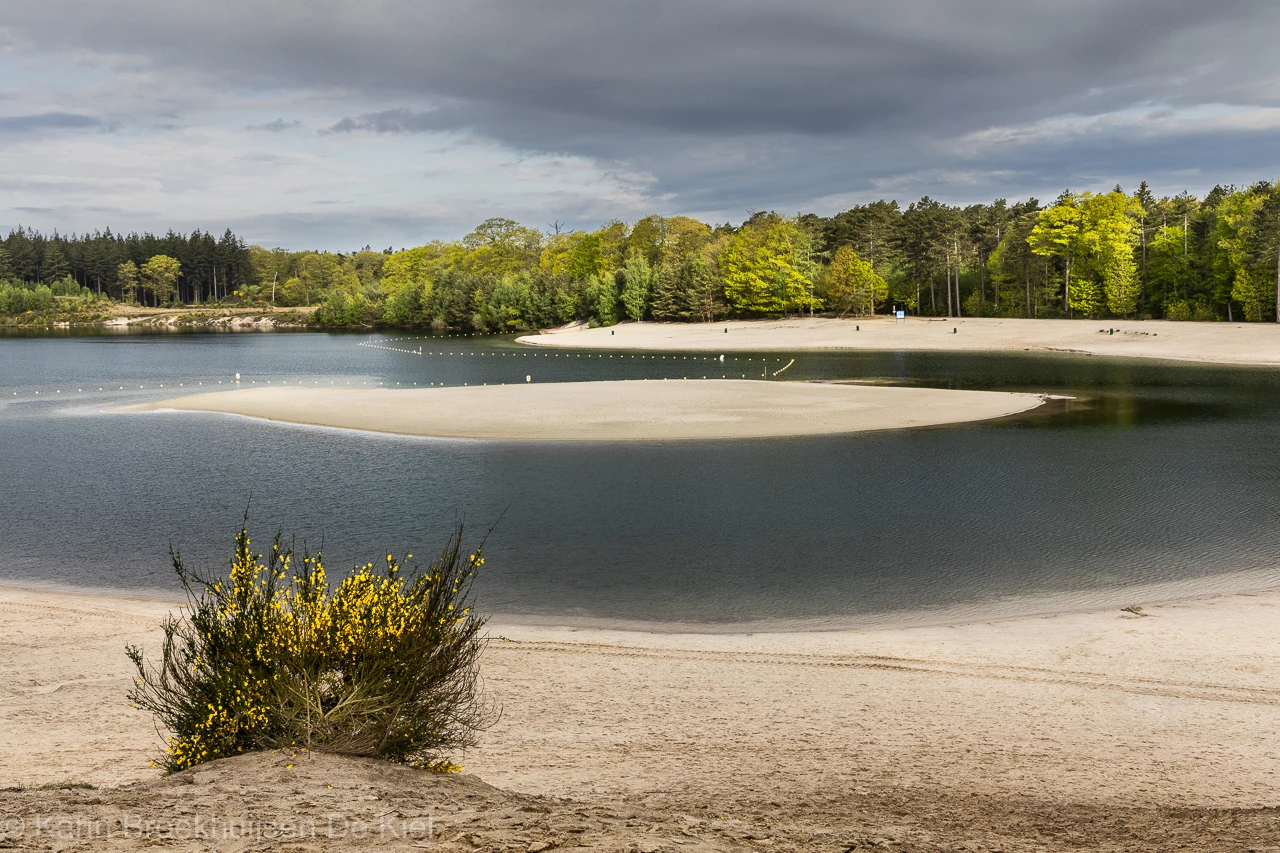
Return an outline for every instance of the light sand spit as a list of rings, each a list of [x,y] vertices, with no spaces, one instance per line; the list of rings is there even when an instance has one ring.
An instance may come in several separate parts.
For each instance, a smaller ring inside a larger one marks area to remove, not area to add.
[[[558,383],[403,390],[266,387],[195,395],[130,407],[128,411],[157,409],[229,413],[276,421],[421,436],[511,440],[614,440],[715,439],[827,434],[936,425],[996,418],[1034,408],[1044,401],[1038,394],[739,380],[654,381]]]

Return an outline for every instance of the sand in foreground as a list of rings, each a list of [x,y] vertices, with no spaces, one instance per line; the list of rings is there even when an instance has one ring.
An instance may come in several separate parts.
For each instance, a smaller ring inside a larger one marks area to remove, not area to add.
[[[1119,611],[1016,619],[945,627],[801,634],[673,635],[497,625],[483,663],[486,686],[503,708],[502,720],[462,759],[465,771],[502,790],[464,779],[445,787],[402,770],[338,757],[271,755],[161,781],[146,761],[160,745],[149,718],[123,700],[131,679],[124,644],[157,645],[157,624],[172,603],[0,587],[0,786],[85,781],[105,788],[3,794],[8,815],[124,820],[313,818],[323,828],[329,815],[372,822],[434,816],[441,850],[534,849],[534,843],[616,850],[840,850],[852,844],[895,850],[1238,849],[1280,843],[1275,811],[1280,745],[1280,691],[1271,675],[1280,668],[1280,592],[1231,596],[1149,607],[1145,616]],[[403,837],[367,838],[363,849],[405,849]],[[127,834],[114,849],[143,849],[154,839]],[[17,844],[41,849],[47,839],[24,837]],[[177,849],[209,849],[189,836]]]
[[[626,440],[739,438],[840,433],[933,425],[990,419],[1032,409],[1044,401],[1038,394],[729,380],[558,383],[407,390],[268,387],[196,395],[131,407],[129,411],[166,409],[228,413],[285,422],[423,436],[513,440]]]
[[[1280,785],[1280,689],[1272,676],[1280,669],[1280,591],[1153,605],[1141,616],[1119,610],[934,627],[752,635],[659,634],[495,624],[483,665],[488,688],[505,710],[501,721],[463,761],[466,770],[504,788],[565,796],[618,796],[650,791],[741,801],[795,800],[903,788],[992,796],[1029,796],[1062,803],[1115,802],[1145,806],[1251,808],[1275,803]],[[159,744],[149,718],[123,700],[131,678],[123,646],[137,642],[154,650],[160,618],[175,605],[160,601],[0,587],[0,786],[78,780],[107,785],[155,776],[146,759]]]
[[[1058,352],[1247,365],[1280,365],[1280,323],[1213,323],[1106,320],[1040,320],[977,318],[910,318],[898,323],[888,316],[849,319],[799,318],[777,321],[732,321],[709,324],[657,323],[629,323],[607,328],[520,337],[520,342],[543,347],[730,352],[841,349],[870,350]]]

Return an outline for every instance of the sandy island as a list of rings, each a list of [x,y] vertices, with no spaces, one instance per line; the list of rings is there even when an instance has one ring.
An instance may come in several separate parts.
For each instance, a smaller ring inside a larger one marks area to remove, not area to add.
[[[538,384],[401,390],[268,387],[193,395],[131,407],[123,411],[172,410],[227,413],[284,422],[422,436],[512,440],[611,440],[716,439],[827,434],[924,426],[992,419],[1040,406],[1044,398],[1035,394],[742,380],[661,380]]]
[[[1276,804],[1280,793],[1280,592],[1227,596],[1149,607],[1138,614],[1118,610],[929,628],[755,635],[674,635],[496,625],[483,665],[488,691],[503,705],[503,718],[461,762],[472,777],[440,779],[380,764],[338,757],[273,754],[232,760],[163,779],[146,762],[159,743],[149,718],[123,700],[131,679],[124,644],[156,645],[158,620],[174,605],[155,600],[0,588],[0,786],[87,782],[101,788],[0,793],[6,815],[128,819],[313,817],[337,814],[350,821],[434,817],[436,850],[526,850],[581,846],[600,850],[842,850],[851,845],[890,850],[1265,849],[1280,842]],[[362,849],[408,849],[401,838],[372,838]],[[143,849],[153,842],[139,836],[108,849]],[[57,840],[17,838],[19,848]],[[177,849],[212,849],[192,841]]]
[[[1162,359],[1245,365],[1280,365],[1280,323],[1218,323],[1108,320],[1038,320],[978,318],[909,318],[899,323],[888,317],[879,316],[871,318],[837,319],[801,317],[775,321],[729,321],[712,324],[656,323],[628,323],[602,329],[579,329],[521,337],[520,342],[541,347],[578,347],[599,349],[676,350],[721,352],[822,350],[827,349],[1022,352],[1059,352],[1120,357]]]

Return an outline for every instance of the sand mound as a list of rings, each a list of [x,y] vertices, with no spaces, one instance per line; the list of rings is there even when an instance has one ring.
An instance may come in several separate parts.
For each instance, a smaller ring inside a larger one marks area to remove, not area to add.
[[[1044,401],[1038,394],[739,380],[584,382],[401,390],[288,387],[262,387],[189,396],[132,407],[126,411],[169,409],[237,414],[276,421],[421,436],[515,440],[640,440],[738,438],[827,434],[944,424],[989,419],[1032,409]]]
[[[587,801],[517,794],[494,788],[471,776],[433,774],[375,760],[316,753],[275,751],[216,761],[166,778],[104,790],[69,785],[0,793],[5,807],[0,846],[12,849],[143,850],[157,846],[181,850],[387,850],[544,851],[561,848],[652,853],[671,851],[888,849],[914,851],[1019,849],[1031,837],[1037,850],[1075,849],[1135,838],[1143,850],[1176,849],[1211,838],[1232,850],[1238,843],[1267,837],[1276,820],[1275,810],[1231,811],[1108,808],[973,796],[939,799],[926,790],[906,790],[886,796],[838,797],[775,808],[726,802],[664,802],[662,795]],[[786,786],[786,773],[780,769],[778,783]]]

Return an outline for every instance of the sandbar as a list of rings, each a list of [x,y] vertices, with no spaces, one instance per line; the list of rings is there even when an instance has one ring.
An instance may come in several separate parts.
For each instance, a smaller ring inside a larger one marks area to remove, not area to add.
[[[993,419],[1041,406],[1045,398],[1038,394],[751,380],[654,380],[483,386],[399,390],[286,387],[263,387],[194,395],[129,407],[125,411],[170,410],[225,413],[290,423],[420,436],[501,440],[655,440],[722,439],[831,434],[937,425]]]
[[[901,321],[881,316],[843,319],[798,317],[784,320],[730,321],[715,323],[625,323],[612,327],[523,336],[519,342],[540,347],[721,352],[840,350],[987,352],[1039,352],[1245,365],[1280,365],[1280,324],[1104,320],[1038,320],[982,318],[907,318]]]

